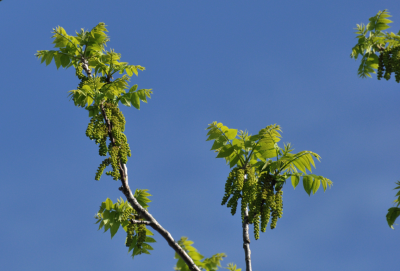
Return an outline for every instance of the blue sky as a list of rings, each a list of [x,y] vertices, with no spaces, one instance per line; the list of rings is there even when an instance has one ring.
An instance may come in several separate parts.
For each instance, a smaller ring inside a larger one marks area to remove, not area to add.
[[[206,126],[214,121],[255,134],[263,127],[276,123],[283,127],[283,142],[291,142],[296,151],[311,150],[323,157],[313,173],[330,178],[334,183],[332,188],[309,197],[300,186],[294,190],[289,183],[284,186],[284,211],[276,229],[262,233],[260,240],[251,242],[253,270],[378,270],[398,268],[400,225],[393,231],[386,225],[385,214],[395,198],[393,189],[400,176],[399,109],[400,96],[399,85],[394,81],[363,80],[357,77],[358,64],[348,56],[356,41],[353,28],[386,7],[393,16],[392,32],[400,30],[399,1],[174,1],[17,1],[5,0],[0,3],[0,28],[2,40],[0,58],[1,90],[0,111],[2,118],[2,154],[0,160],[0,202],[2,218],[0,263],[5,270],[174,270],[174,252],[158,234],[152,255],[139,255],[132,261],[124,245],[125,235],[122,230],[111,241],[110,234],[98,231],[93,217],[102,201],[109,197],[114,201],[122,196],[117,183],[105,175],[98,183],[93,178],[100,161],[96,145],[84,135],[89,117],[86,111],[73,106],[67,97],[67,91],[77,88],[78,80],[73,69],[57,69],[53,63],[47,67],[34,57],[36,50],[52,49],[51,30],[60,24],[70,35],[81,28],[90,29],[100,22],[106,22],[111,40],[107,46],[122,54],[122,61],[146,67],[131,83],[154,90],[153,98],[138,111],[132,108],[122,108],[127,120],[126,132],[132,151],[128,164],[131,188],[148,189],[153,196],[149,211],[176,239],[185,236],[194,241],[194,245],[206,258],[221,251],[228,255],[222,265],[232,262],[245,269],[239,214],[231,217],[230,210],[220,204],[229,167],[210,150],[212,143],[206,141]]]

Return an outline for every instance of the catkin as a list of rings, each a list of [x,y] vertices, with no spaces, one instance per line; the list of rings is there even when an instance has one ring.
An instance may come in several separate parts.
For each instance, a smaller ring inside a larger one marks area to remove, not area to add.
[[[106,172],[106,174],[112,176],[114,180],[119,180],[121,176],[120,177],[119,167],[120,163],[125,164],[127,163],[128,159],[127,157],[131,157],[131,151],[126,137],[124,133],[126,121],[122,113],[119,109],[117,105],[110,103],[104,103],[104,111],[106,119],[110,121],[111,129],[111,135],[113,139],[107,147],[107,138],[111,137],[108,132],[108,128],[105,122],[103,115],[99,113],[91,118],[86,130],[86,136],[95,141],[99,146],[99,156],[106,156],[109,152],[110,157],[101,163],[94,179],[99,180],[106,166],[110,165],[111,163],[113,170]]]

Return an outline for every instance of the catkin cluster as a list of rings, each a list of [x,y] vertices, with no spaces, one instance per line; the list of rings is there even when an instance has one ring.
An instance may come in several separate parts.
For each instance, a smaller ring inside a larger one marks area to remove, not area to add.
[[[127,227],[127,236],[126,241],[125,243],[127,247],[130,247],[134,236],[135,232],[136,225],[131,223],[129,223]]]
[[[271,218],[270,228],[274,229],[276,226],[278,218],[282,218],[283,208],[283,204],[282,197],[283,193],[280,189],[275,187],[275,181],[274,176],[270,174],[265,172],[259,177],[258,182],[258,186],[256,199],[253,203],[255,204],[250,204],[250,209],[249,216],[254,224],[254,230],[256,240],[260,229],[264,233],[268,224]],[[255,226],[261,222],[260,228]]]
[[[144,224],[140,224],[138,225],[137,226],[137,247],[141,248],[142,244],[145,242],[146,238],[146,225]]]
[[[101,177],[102,173],[103,175],[104,170],[111,162],[110,158],[106,158],[99,166],[95,176],[95,180],[99,181]]]
[[[389,48],[388,48],[381,52],[379,56],[379,61],[377,77],[379,81],[382,77],[388,80],[391,78],[391,73],[395,72],[395,78],[396,82],[400,83],[400,46]]]
[[[135,236],[135,232],[136,234],[136,240],[137,238],[136,246],[140,249],[145,241],[146,239],[146,225],[144,224],[138,224],[140,225],[130,223],[127,227],[127,234],[126,241],[125,243],[127,247],[130,247]]]
[[[80,89],[88,79],[88,77],[84,75],[83,70],[83,69],[79,64],[76,68],[76,75],[80,81],[79,86],[78,84],[78,89]]]
[[[121,222],[127,220],[129,219],[127,218],[132,218],[136,217],[134,215],[135,212],[133,208],[126,208],[124,212],[123,213],[120,218],[121,220]]]
[[[271,221],[270,226],[273,230],[276,226],[277,220],[282,217],[283,204],[282,197],[283,192],[279,188],[275,188],[276,181],[274,176],[266,172],[263,172],[260,177],[256,175],[253,167],[246,167],[244,168],[235,168],[230,172],[225,185],[225,194],[222,200],[222,205],[227,203],[227,207],[232,209],[230,210],[233,216],[236,212],[238,201],[241,197],[241,213],[242,221],[244,222],[247,208],[249,209],[248,214],[248,223],[254,225],[254,235],[255,239],[259,239],[259,231],[265,232],[270,219]]]
[[[232,209],[230,210],[233,216],[236,212],[238,201],[241,197],[241,211],[242,221],[244,221],[245,212],[248,204],[253,200],[255,187],[257,182],[254,170],[254,168],[248,166],[244,168],[235,168],[230,172],[225,185],[225,194],[222,200],[222,205],[225,205],[227,202],[227,207]]]
[[[105,113],[107,117],[111,122],[112,128],[111,132],[114,139],[114,146],[118,146],[118,152],[120,159],[122,163],[126,164],[128,159],[126,158],[131,156],[131,153],[127,139],[124,133],[126,121],[122,113],[119,109],[117,105],[109,103],[105,103]]]
[[[136,241],[137,239],[136,246],[139,248],[141,248],[146,239],[146,225],[144,224],[137,224],[129,223],[127,226],[127,234],[126,241],[125,243],[127,247],[130,247],[135,236],[136,234]],[[142,220],[136,213],[133,208],[126,208],[120,218],[121,222],[127,220],[133,219],[137,219]]]
[[[120,164],[126,164],[128,159],[131,155],[131,151],[127,142],[127,139],[124,133],[125,127],[125,119],[122,113],[119,109],[117,105],[110,103],[104,103],[104,108],[105,116],[99,113],[91,118],[86,131],[86,136],[95,141],[99,146],[99,156],[106,156],[107,152],[111,156],[104,160],[100,165],[96,173],[95,179],[99,180],[105,168],[109,165],[111,165],[113,170],[106,172],[107,175],[112,176],[114,180],[119,180],[121,176],[119,171],[120,167]],[[110,130],[106,123],[105,118],[110,121]],[[107,139],[112,137],[107,147]]]
[[[95,115],[97,116],[92,117],[90,121],[86,130],[86,136],[90,138],[88,139],[95,140],[95,144],[99,144],[99,155],[102,156],[106,156],[108,150],[106,142],[108,135],[108,130],[106,124],[104,123],[103,116],[100,114]]]

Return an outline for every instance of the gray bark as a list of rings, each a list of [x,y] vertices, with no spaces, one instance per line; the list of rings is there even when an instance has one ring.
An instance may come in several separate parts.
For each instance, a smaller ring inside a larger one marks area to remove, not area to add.
[[[250,245],[249,230],[248,215],[248,211],[247,207],[246,207],[244,220],[242,225],[243,229],[243,246],[245,253],[246,271],[252,271],[251,262],[251,254]]]
[[[245,259],[246,267],[246,271],[252,271],[251,260],[250,240],[249,235],[249,223],[248,212],[247,203],[246,205],[244,219],[243,224],[242,222],[243,232],[243,246],[245,253]],[[247,173],[244,178],[245,178],[245,183],[247,180]],[[244,165],[243,170],[245,167]]]

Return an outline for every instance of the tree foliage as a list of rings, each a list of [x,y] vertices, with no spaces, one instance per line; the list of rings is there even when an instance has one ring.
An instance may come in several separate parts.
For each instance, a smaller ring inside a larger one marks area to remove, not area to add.
[[[149,243],[157,242],[152,238],[153,234],[146,226],[146,224],[138,224],[144,221],[132,207],[128,201],[124,201],[121,197],[115,204],[108,197],[101,205],[99,210],[95,217],[97,220],[96,224],[100,223],[99,230],[104,227],[104,232],[110,231],[111,237],[112,239],[121,226],[124,229],[127,235],[125,244],[129,248],[128,251],[132,251],[132,258],[143,253],[150,254],[149,250],[154,250]],[[145,190],[141,190],[137,189],[135,192],[135,197],[143,208],[147,209],[149,207],[147,203],[152,201],[147,197],[152,196]]]
[[[218,253],[214,255],[209,258],[204,258],[204,256],[199,253],[192,245],[194,242],[190,240],[186,237],[182,237],[178,242],[183,249],[187,252],[201,270],[208,271],[214,271],[218,270],[218,267],[221,267],[221,262],[226,255],[225,253]],[[189,268],[179,255],[175,252],[175,259],[177,259],[177,263],[173,270],[189,271]],[[229,270],[236,271],[241,271],[241,269],[236,269],[236,265],[234,269]],[[228,263],[228,269],[230,266]]]
[[[322,184],[324,191],[333,184],[330,179],[310,173],[315,166],[314,159],[320,160],[320,155],[310,151],[303,151],[294,153],[290,143],[284,144],[282,149],[278,144],[281,139],[281,129],[279,125],[274,124],[262,129],[256,135],[251,135],[247,132],[229,128],[221,123],[214,122],[208,126],[207,141],[214,141],[211,149],[217,153],[217,158],[224,158],[232,169],[225,184],[225,193],[221,203],[231,209],[231,214],[235,215],[240,200],[241,219],[244,230],[243,238],[246,257],[246,270],[251,270],[248,230],[247,224],[254,224],[254,238],[259,240],[259,231],[265,232],[268,224],[271,219],[270,228],[274,229],[283,212],[282,187],[290,177],[294,189],[302,179],[304,189],[308,195],[315,194]]]
[[[390,79],[392,73],[395,73],[395,80],[400,83],[400,30],[397,34],[390,32],[383,31],[391,27],[388,24],[393,22],[387,18],[391,17],[390,13],[385,9],[369,19],[369,23],[366,25],[362,24],[357,24],[356,31],[358,42],[352,49],[351,58],[357,59],[361,55],[361,63],[358,70],[358,75],[363,78],[371,77],[371,74],[378,72],[378,79],[384,78],[388,80]]]
[[[353,47],[351,55],[352,58],[357,59],[361,54],[362,58],[358,71],[359,76],[363,78],[370,77],[377,69],[377,78],[379,81],[382,77],[388,80],[391,78],[391,74],[394,73],[396,82],[400,84],[400,31],[396,34],[392,32],[382,32],[390,27],[388,24],[393,22],[387,18],[391,17],[386,9],[385,9],[369,19],[369,23],[367,25],[361,24],[357,24],[356,32],[358,40],[358,43]],[[392,228],[395,221],[400,214],[399,202],[399,198],[394,201],[397,202],[397,207],[389,208],[386,217],[388,225]],[[395,196],[400,196],[398,192]],[[399,189],[399,186],[394,189]]]
[[[74,35],[70,35],[60,26],[53,30],[53,43],[56,50],[45,50],[37,51],[36,56],[48,66],[53,61],[57,68],[65,68],[74,67],[80,83],[76,89],[69,91],[69,95],[75,105],[88,111],[90,121],[86,130],[86,136],[99,146],[99,156],[108,156],[100,164],[94,178],[99,181],[106,167],[111,166],[111,170],[105,173],[117,181],[120,180],[122,185],[119,189],[126,196],[127,200],[119,199],[114,203],[108,198],[102,203],[95,217],[100,229],[104,228],[104,232],[110,231],[111,239],[122,226],[127,235],[125,243],[133,258],[141,254],[150,254],[153,249],[150,244],[154,242],[153,233],[148,229],[149,225],[163,236],[176,253],[175,257],[178,259],[177,270],[210,271],[217,270],[225,254],[220,253],[206,259],[192,247],[190,241],[184,238],[177,242],[172,237],[148,212],[149,194],[146,189],[137,189],[133,194],[129,187],[126,163],[131,155],[131,151],[124,132],[126,122],[124,116],[119,108],[119,104],[140,109],[141,102],[147,103],[147,98],[151,98],[152,89],[138,89],[138,85],[128,86],[133,74],[138,75],[138,71],[142,71],[146,69],[139,65],[130,65],[126,62],[121,62],[121,56],[112,49],[105,50],[109,39],[105,23],[100,23],[90,31],[82,29]],[[238,269],[228,266],[233,271]]]
[[[400,203],[400,181],[396,182],[396,183],[398,186],[394,188],[399,190],[396,195],[397,199],[393,201],[396,205],[396,207],[392,207],[388,209],[388,212],[386,216],[387,221],[389,226],[393,229],[395,228],[393,226],[396,220],[400,215],[400,207],[399,209]]]

